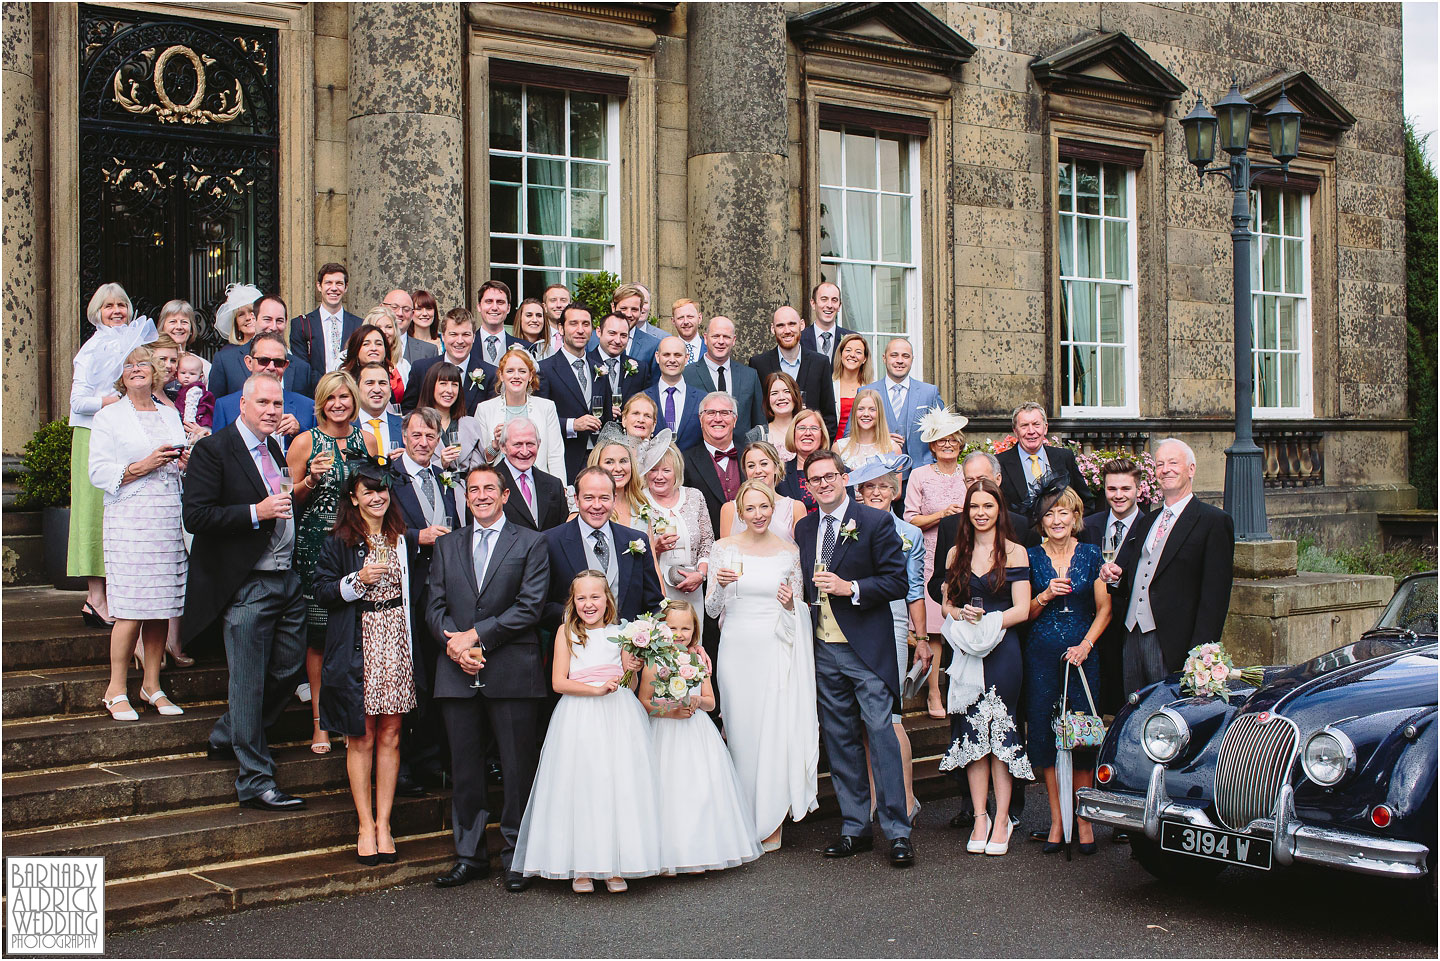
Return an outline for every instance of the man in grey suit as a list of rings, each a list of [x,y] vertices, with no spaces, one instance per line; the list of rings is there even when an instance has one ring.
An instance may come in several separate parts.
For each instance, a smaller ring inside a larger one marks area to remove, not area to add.
[[[482,464],[471,469],[466,476],[466,502],[474,523],[439,538],[434,544],[427,589],[426,624],[442,650],[434,674],[434,698],[443,718],[451,748],[453,780],[452,819],[457,861],[450,871],[434,879],[437,887],[453,887],[488,876],[489,859],[486,845],[488,746],[493,733],[503,780],[503,804],[499,819],[506,890],[523,892],[531,881],[510,869],[518,833],[539,760],[541,711],[548,693],[538,628],[549,585],[548,549],[544,536],[507,521],[503,513],[510,494],[508,483],[496,466]]]
[[[755,425],[767,424],[762,403],[759,376],[752,368],[735,362],[731,355],[735,337],[734,323],[728,318],[717,315],[711,319],[706,334],[706,353],[696,362],[685,367],[685,382],[706,394],[718,391],[728,393],[735,399],[737,412],[734,434],[740,438]]]
[[[438,349],[436,345],[417,340],[409,336],[414,310],[412,298],[408,292],[399,288],[388,291],[381,303],[395,313],[399,327],[398,333],[402,342],[402,357],[413,365],[417,361],[438,355]]]

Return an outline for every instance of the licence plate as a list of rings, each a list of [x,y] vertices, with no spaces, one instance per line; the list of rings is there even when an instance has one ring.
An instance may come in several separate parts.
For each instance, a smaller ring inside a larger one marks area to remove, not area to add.
[[[1162,823],[1160,845],[1162,850],[1264,870],[1271,869],[1272,840],[1167,821]]]

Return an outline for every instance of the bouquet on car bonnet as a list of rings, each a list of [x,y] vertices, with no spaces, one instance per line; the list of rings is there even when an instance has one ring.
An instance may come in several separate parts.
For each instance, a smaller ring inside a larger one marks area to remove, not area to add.
[[[1264,683],[1264,670],[1260,667],[1237,669],[1221,643],[1211,642],[1193,647],[1188,653],[1182,669],[1181,690],[1188,695],[1199,697],[1219,696],[1228,703],[1230,695],[1229,680],[1236,680],[1257,687]]]

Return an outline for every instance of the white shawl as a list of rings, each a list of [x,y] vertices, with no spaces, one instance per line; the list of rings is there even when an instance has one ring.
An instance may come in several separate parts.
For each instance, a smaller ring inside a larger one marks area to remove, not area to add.
[[[952,662],[947,671],[950,676],[947,704],[948,714],[962,714],[984,694],[984,657],[1000,643],[1006,632],[1003,623],[1003,611],[993,611],[983,615],[977,624],[947,616],[942,627],[942,634],[954,650]]]

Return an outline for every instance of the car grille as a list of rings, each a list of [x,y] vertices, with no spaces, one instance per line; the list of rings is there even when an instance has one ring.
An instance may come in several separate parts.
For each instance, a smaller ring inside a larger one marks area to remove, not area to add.
[[[1267,712],[1241,715],[1230,725],[1222,741],[1216,766],[1214,796],[1216,813],[1224,825],[1234,830],[1243,830],[1251,821],[1272,815],[1276,797],[1292,766],[1298,740],[1298,729],[1287,718]]]

